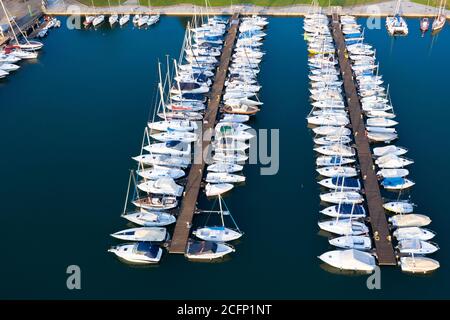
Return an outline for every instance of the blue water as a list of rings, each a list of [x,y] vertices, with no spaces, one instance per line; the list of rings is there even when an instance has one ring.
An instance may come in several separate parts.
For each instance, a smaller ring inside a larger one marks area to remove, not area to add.
[[[301,34],[301,19],[271,17],[264,46],[267,53],[260,72],[262,110],[251,124],[254,128],[280,129],[280,170],[276,176],[260,176],[260,165],[246,165],[247,185],[236,189],[226,200],[245,236],[236,246],[237,252],[221,264],[190,263],[182,256],[165,254],[159,266],[133,267],[122,263],[105,250],[115,242],[108,234],[126,228],[126,223],[120,216],[125,195],[129,171],[134,165],[130,157],[139,153],[142,135],[156,92],[157,60],[165,61],[166,53],[178,58],[187,19],[163,16],[159,24],[147,30],[137,30],[132,27],[94,30],[52,30],[37,63],[22,63],[23,68],[0,84],[0,138],[1,215],[3,253],[0,268],[0,298],[343,298],[449,298],[448,266],[450,259],[446,245],[450,239],[446,228],[450,219],[445,209],[449,177],[446,167],[449,157],[446,122],[449,114],[446,76],[450,71],[446,58],[450,44],[450,32],[447,27],[436,37],[420,37],[418,21],[410,20],[410,36],[393,40],[383,30],[366,30],[367,41],[376,47],[381,72],[391,87],[391,94],[398,117],[399,144],[410,149],[408,156],[417,162],[411,167],[411,178],[417,183],[410,195],[418,207],[417,211],[433,218],[430,228],[438,233],[436,240],[442,248],[434,257],[441,262],[441,269],[429,276],[410,276],[393,267],[382,268],[381,290],[367,290],[365,276],[337,275],[324,270],[316,256],[330,249],[325,238],[318,234],[319,189],[316,180],[312,140],[304,118],[309,111],[307,76],[307,50]],[[66,289],[66,267],[74,264],[81,267],[82,290]],[[205,208],[211,205],[201,198],[200,204]]]

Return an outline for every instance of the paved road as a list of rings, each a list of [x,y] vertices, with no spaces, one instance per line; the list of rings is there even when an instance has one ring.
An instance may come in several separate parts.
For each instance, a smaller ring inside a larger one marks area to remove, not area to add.
[[[143,6],[138,6],[136,0],[129,0],[123,5],[119,7],[108,8],[103,7],[95,8],[81,4],[75,0],[49,0],[50,4],[48,8],[48,13],[59,14],[68,14],[67,7],[76,5],[83,14],[88,13],[93,14],[98,13],[102,13],[106,14],[111,11],[122,13],[133,13],[148,12],[150,8]],[[286,16],[290,15],[297,16],[306,14],[311,5],[297,5],[282,7],[262,7],[251,5],[236,5],[231,7],[214,7],[210,8],[210,14],[230,14],[233,12],[238,11],[243,14],[250,14],[275,15]],[[396,5],[396,1],[387,1],[376,4],[352,6],[342,8],[342,13],[365,16],[370,15],[377,15],[384,16],[392,14]],[[152,11],[162,14],[173,15],[190,15],[200,12],[200,7],[186,4],[163,7],[151,7]],[[402,1],[402,11],[405,16],[415,16],[434,15],[436,11],[435,8],[407,1]],[[450,11],[446,10],[447,17],[450,17]],[[324,9],[326,13],[328,9]]]

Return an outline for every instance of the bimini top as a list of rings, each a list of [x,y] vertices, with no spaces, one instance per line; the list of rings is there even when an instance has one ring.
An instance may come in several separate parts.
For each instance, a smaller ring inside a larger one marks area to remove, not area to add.
[[[205,253],[215,253],[217,250],[217,243],[209,241],[190,241],[188,244],[187,253],[190,254],[197,254],[197,255]]]
[[[136,253],[144,255],[150,258],[156,258],[160,249],[158,245],[152,244],[149,242],[138,242],[136,247],[135,248]]]

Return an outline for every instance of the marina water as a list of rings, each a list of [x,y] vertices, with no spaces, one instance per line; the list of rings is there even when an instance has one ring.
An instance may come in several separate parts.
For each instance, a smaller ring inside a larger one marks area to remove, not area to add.
[[[410,168],[412,178],[416,183],[411,192],[411,198],[418,206],[416,212],[430,215],[441,249],[434,257],[442,264],[438,271],[428,276],[411,276],[394,267],[381,268],[381,290],[367,290],[365,276],[336,275],[325,270],[316,256],[329,249],[326,239],[318,237],[319,186],[315,182],[316,175],[311,136],[305,125],[305,116],[309,113],[306,45],[301,34],[302,21],[298,18],[271,18],[263,48],[266,52],[260,74],[262,110],[251,123],[254,128],[280,129],[280,171],[274,176],[260,176],[260,165],[246,165],[244,173],[247,177],[246,185],[233,191],[225,201],[245,234],[237,245],[237,252],[223,262],[213,264],[188,262],[182,255],[164,255],[159,265],[147,267],[128,266],[105,251],[114,241],[109,234],[123,228],[126,222],[120,217],[130,168],[135,165],[131,157],[139,153],[143,128],[149,116],[156,94],[157,60],[165,61],[166,53],[178,58],[187,18],[162,17],[160,23],[146,30],[138,30],[130,26],[111,29],[106,25],[98,30],[68,30],[64,27],[51,33],[37,62],[22,63],[22,68],[0,83],[1,184],[3,240],[3,262],[0,268],[1,298],[352,298],[448,298],[450,284],[447,280],[450,257],[446,245],[450,239],[447,230],[450,218],[445,209],[450,175],[446,168],[449,157],[446,122],[449,114],[446,76],[450,71],[446,58],[450,48],[450,32],[447,27],[433,39],[429,33],[421,39],[418,20],[409,20],[410,32],[408,37],[392,39],[384,30],[365,30],[366,41],[376,48],[381,73],[390,87],[393,104],[400,123],[397,127],[400,137],[396,144],[409,148],[408,156],[416,161]],[[68,265],[78,265],[81,269],[81,290],[68,290],[66,286]],[[210,210],[212,203],[201,197],[199,207]],[[204,222],[200,216],[194,219],[197,224]]]

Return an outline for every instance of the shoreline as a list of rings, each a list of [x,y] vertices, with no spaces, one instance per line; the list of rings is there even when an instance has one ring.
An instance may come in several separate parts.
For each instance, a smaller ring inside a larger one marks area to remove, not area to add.
[[[63,3],[57,0],[44,10],[44,14],[61,16],[74,15],[94,15],[101,14],[108,15],[113,13],[124,14],[157,14],[169,16],[188,16],[199,15],[205,7],[184,4],[156,7],[149,7],[137,5],[125,5],[113,7],[92,7],[81,4],[73,0],[67,0]],[[306,15],[310,9],[310,5],[303,5],[265,7],[253,5],[238,5],[223,7],[212,7],[208,8],[208,14],[215,15],[231,15],[235,12],[239,12],[242,15],[251,15],[255,14],[260,15],[286,17],[301,17]],[[347,14],[359,17],[384,17],[392,15],[395,9],[396,1],[388,1],[372,4],[358,5],[346,7],[339,7],[323,8],[323,12],[331,16],[331,8],[338,8],[340,14],[344,15]],[[403,16],[408,18],[429,17],[434,17],[436,14],[436,8],[412,2],[406,1],[403,7]],[[446,19],[450,19],[450,10],[445,10]]]

